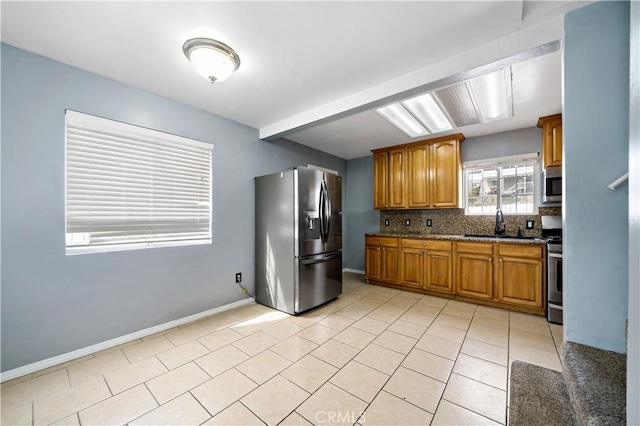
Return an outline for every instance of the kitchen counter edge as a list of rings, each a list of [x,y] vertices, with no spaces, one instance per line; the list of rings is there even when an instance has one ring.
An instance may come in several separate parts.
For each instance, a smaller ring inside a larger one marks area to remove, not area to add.
[[[546,245],[546,241],[541,239],[518,239],[510,238],[488,237],[474,237],[459,235],[426,234],[405,234],[383,233],[365,233],[365,236],[374,237],[387,237],[409,239],[420,239],[439,240],[460,241],[483,242],[492,242],[490,243],[498,242],[504,244],[516,244],[539,245]]]

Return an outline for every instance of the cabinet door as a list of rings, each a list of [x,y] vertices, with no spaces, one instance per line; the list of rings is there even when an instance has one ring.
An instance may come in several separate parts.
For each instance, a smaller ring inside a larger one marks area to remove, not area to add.
[[[501,257],[498,264],[498,296],[500,301],[531,307],[542,308],[543,304],[543,293],[542,289],[543,277],[542,271],[543,267],[543,260],[517,258]]]
[[[407,148],[408,166],[408,207],[413,208],[426,207],[430,207],[430,184],[431,180],[430,176],[429,157],[430,145],[426,144]]]
[[[459,161],[458,149],[459,143],[457,140],[438,142],[433,144],[431,150],[432,190],[432,207],[458,207],[458,195]]]
[[[381,280],[381,248],[373,246],[366,246],[365,251],[365,274],[368,279],[375,280]]]
[[[397,283],[398,279],[398,249],[394,248],[384,247],[381,253],[382,258],[381,261],[381,276],[380,280],[391,283]]]
[[[405,149],[403,148],[389,151],[389,172],[388,185],[389,208],[404,208],[407,206],[406,201],[406,191],[405,182],[406,166]]]
[[[543,156],[543,164],[544,168],[558,166],[562,166],[562,116],[558,114],[553,116],[545,117],[541,118],[538,125],[542,124],[543,140],[542,146]]]
[[[549,123],[549,133],[550,135],[548,144],[547,157],[548,161],[546,166],[562,166],[562,122],[556,122],[554,123]]]
[[[388,152],[383,152],[374,154],[374,180],[373,184],[374,190],[374,209],[386,209],[388,204],[387,198],[388,170]]]
[[[430,290],[452,293],[453,291],[453,255],[451,252],[429,251],[426,255],[426,269],[425,286]]]
[[[401,252],[400,266],[401,278],[400,277],[401,284],[416,287],[423,287],[423,274],[424,258],[422,250],[407,248],[403,248]]]
[[[456,281],[457,293],[461,295],[485,299],[493,299],[493,272],[492,257],[487,255],[464,253],[458,253],[456,259]]]

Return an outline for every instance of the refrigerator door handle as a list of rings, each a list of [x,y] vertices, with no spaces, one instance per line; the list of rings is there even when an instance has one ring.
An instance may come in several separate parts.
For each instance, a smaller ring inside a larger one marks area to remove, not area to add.
[[[328,236],[329,226],[330,214],[331,213],[327,214],[327,209],[329,205],[328,192],[325,180],[323,180],[321,184],[320,193],[320,204],[319,208],[320,212],[320,235],[322,243],[325,244],[328,242]]]
[[[322,182],[324,183],[325,191],[325,195],[326,203],[325,201],[326,215],[326,219],[327,217],[326,224],[325,239],[325,243],[328,243],[329,236],[330,232],[331,218],[332,217],[331,210],[331,202],[326,182]]]
[[[324,189],[322,183],[321,184],[319,195],[319,232],[322,243],[324,243],[324,229],[325,225],[324,223],[325,219],[324,214]]]
[[[309,259],[303,259],[299,262],[304,265],[308,265],[311,264],[320,263],[336,258],[342,255],[342,251],[340,251],[324,256],[320,257],[316,257]]]

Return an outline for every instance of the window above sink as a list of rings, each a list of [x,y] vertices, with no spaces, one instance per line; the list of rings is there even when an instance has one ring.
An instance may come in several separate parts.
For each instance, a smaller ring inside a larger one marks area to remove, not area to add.
[[[504,214],[538,214],[538,198],[540,169],[538,153],[468,162],[464,164],[464,193],[465,214],[470,215],[493,215],[500,208]]]

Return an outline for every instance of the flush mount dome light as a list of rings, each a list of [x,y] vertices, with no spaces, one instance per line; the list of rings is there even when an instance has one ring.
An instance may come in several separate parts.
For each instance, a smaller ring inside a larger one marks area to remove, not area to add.
[[[193,38],[184,43],[183,50],[185,55],[191,62],[197,72],[212,83],[222,81],[228,78],[240,65],[240,59],[236,52],[229,46],[221,42],[212,39],[204,38]]]

